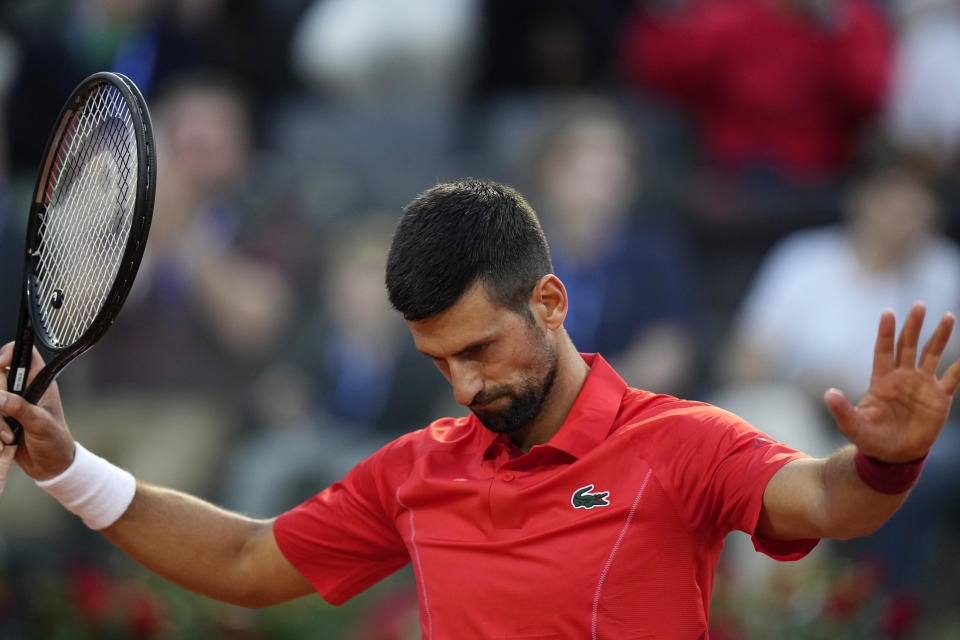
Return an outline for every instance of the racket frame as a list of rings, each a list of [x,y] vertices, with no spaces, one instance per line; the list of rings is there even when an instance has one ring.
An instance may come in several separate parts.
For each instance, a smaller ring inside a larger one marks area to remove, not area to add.
[[[150,115],[141,92],[131,80],[122,74],[111,72],[98,72],[84,79],[74,90],[62,108],[45,148],[42,164],[31,201],[25,248],[22,292],[18,327],[8,379],[8,390],[35,404],[55,378],[68,363],[94,345],[112,325],[128,295],[142,259],[152,219],[157,175],[156,151]],[[136,193],[129,236],[113,284],[89,327],[71,344],[61,347],[51,344],[42,333],[33,328],[40,325],[39,311],[33,299],[37,285],[34,271],[35,253],[51,169],[70,124],[79,116],[90,94],[105,83],[113,85],[121,94],[130,113],[135,135],[137,158]],[[27,385],[33,348],[37,341],[52,357]],[[14,419],[6,419],[13,428],[14,444],[20,440],[22,428]]]

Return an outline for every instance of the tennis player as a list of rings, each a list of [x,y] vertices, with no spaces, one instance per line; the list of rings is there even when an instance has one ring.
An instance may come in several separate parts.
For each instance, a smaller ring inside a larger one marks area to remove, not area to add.
[[[436,364],[469,416],[442,419],[385,445],[338,482],[274,520],[252,520],[181,493],[143,483],[75,443],[67,427],[56,387],[36,407],[11,394],[0,394],[0,412],[22,422],[26,435],[14,458],[22,469],[84,521],[145,566],[186,588],[231,603],[258,608],[316,591],[337,605],[412,561],[418,584],[424,638],[609,638],[706,639],[713,572],[726,534],[735,528],[752,534],[756,549],[782,561],[801,558],[823,537],[848,538],[874,532],[905,499],[945,421],[960,380],[960,361],[937,377],[939,362],[955,319],[948,313],[918,355],[924,305],[913,305],[897,338],[893,312],[881,313],[870,389],[856,406],[835,388],[825,392],[825,401],[850,444],[825,459],[814,459],[771,439],[736,416],[715,407],[629,387],[599,354],[579,354],[562,327],[569,303],[563,284],[552,272],[547,243],[533,210],[515,190],[488,181],[466,180],[434,186],[407,206],[389,253],[386,280],[391,302],[405,316],[417,348]],[[0,352],[0,367],[10,363],[10,345]]]

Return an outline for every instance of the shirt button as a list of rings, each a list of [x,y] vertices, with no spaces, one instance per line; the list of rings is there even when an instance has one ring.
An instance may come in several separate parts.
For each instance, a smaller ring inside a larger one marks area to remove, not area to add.
[[[502,474],[501,479],[506,482],[508,482],[512,481],[515,477],[514,473],[510,472],[506,472]]]

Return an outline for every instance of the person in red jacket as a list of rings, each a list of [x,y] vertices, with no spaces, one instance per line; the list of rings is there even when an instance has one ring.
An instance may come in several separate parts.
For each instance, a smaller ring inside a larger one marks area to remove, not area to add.
[[[631,84],[679,103],[695,122],[706,159],[716,168],[736,172],[761,166],[771,168],[793,180],[812,181],[835,176],[849,160],[859,132],[884,105],[892,62],[892,34],[880,10],[869,0],[693,0],[674,11],[637,10],[623,34],[622,62]]]

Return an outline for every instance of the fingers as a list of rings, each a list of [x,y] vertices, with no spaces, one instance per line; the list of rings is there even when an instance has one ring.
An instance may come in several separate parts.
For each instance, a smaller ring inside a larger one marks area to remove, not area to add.
[[[10,342],[0,347],[0,374],[2,374],[2,379],[0,379],[0,389],[7,389],[10,372],[10,367],[13,359],[15,347],[15,343]],[[35,378],[43,369],[46,364],[39,350],[34,346],[31,351],[30,363],[26,378],[26,382],[23,388],[28,388]],[[58,389],[55,381],[50,383],[41,399],[58,398]],[[17,393],[26,393],[22,390]]]
[[[43,358],[38,349],[34,346],[31,353],[31,360],[28,374],[28,384],[41,369],[45,364]],[[10,368],[13,357],[15,343],[9,342],[0,347],[0,370],[5,370]]]
[[[925,306],[918,302],[911,307],[903,326],[897,344],[895,366],[911,369],[916,367],[917,347],[925,313]]]
[[[16,447],[7,445],[0,444],[0,495],[2,495],[12,464],[14,456],[16,452]]]
[[[5,368],[9,367],[11,362],[12,358],[14,343],[12,342],[7,342],[0,350],[0,368]]]
[[[14,393],[0,391],[0,414],[16,419],[26,429],[26,425],[42,417],[44,410],[37,406],[28,402],[22,397]],[[9,431],[9,426],[4,423],[0,423],[0,430]]]
[[[941,387],[948,395],[952,397],[960,387],[960,360],[956,360],[946,371],[940,381]]]
[[[824,399],[834,418],[839,428],[850,441],[856,443],[858,430],[858,418],[855,407],[852,405],[843,392],[835,388],[831,388],[825,392]]]
[[[955,318],[952,313],[947,313],[943,317],[932,335],[925,345],[920,357],[920,367],[926,372],[935,375],[943,352],[950,337],[955,322]]]
[[[7,388],[8,380],[12,358],[13,358],[14,342],[9,342],[0,349],[0,374],[2,374],[2,378],[0,378],[0,388]]]
[[[0,447],[5,446],[13,446],[19,443],[19,439],[15,439],[12,427],[7,423],[5,418],[0,417]],[[19,436],[22,438],[22,431]]]
[[[12,448],[21,450],[17,457],[18,464],[29,476],[35,479],[53,478],[71,465],[75,451],[75,443],[64,420],[58,403],[50,409],[32,404],[23,397],[11,392],[0,391],[0,415],[16,419],[23,426],[23,437],[21,443]],[[0,422],[0,433],[11,430],[4,422]]]
[[[881,314],[875,346],[873,369],[873,376],[879,376],[894,370],[895,352],[894,347],[896,322],[894,312],[890,309],[886,309]]]

